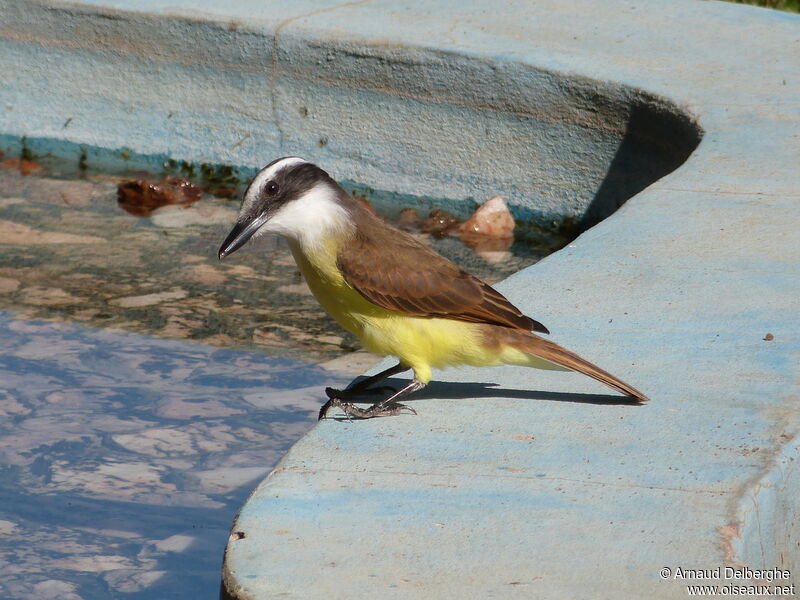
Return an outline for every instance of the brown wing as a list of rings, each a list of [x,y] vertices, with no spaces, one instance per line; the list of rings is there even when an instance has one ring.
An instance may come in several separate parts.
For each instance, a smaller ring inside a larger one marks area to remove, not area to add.
[[[458,320],[491,324],[529,331],[550,333],[543,325],[524,315],[501,294],[485,283],[462,270],[453,263],[404,232],[394,229],[371,217],[366,223],[362,223],[354,237],[341,247],[338,254],[338,265],[346,281],[368,300],[384,308],[415,316],[448,318]]]

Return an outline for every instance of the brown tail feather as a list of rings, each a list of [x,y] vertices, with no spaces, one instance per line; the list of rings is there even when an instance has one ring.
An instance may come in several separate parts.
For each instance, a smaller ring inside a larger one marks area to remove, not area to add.
[[[649,398],[631,386],[604,370],[566,349],[551,341],[526,332],[507,330],[510,335],[505,342],[524,352],[529,353],[560,366],[582,373],[616,390],[641,402],[648,402]]]

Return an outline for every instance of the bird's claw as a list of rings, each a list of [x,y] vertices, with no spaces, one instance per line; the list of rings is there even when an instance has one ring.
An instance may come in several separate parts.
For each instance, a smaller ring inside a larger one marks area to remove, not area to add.
[[[406,411],[410,414],[417,414],[413,408],[399,403],[393,403],[385,405],[379,403],[365,409],[360,408],[349,402],[343,402],[339,397],[331,397],[329,393],[329,400],[324,404],[320,410],[319,415],[320,420],[327,417],[327,413],[331,407],[339,408],[346,416],[350,422],[352,418],[365,419],[380,417],[395,416],[401,414]]]
[[[384,410],[387,411],[392,411],[374,415],[375,416],[392,416],[396,415],[401,414],[405,411],[409,414],[417,415],[416,410],[409,406],[402,404],[398,403],[394,403],[387,406]]]

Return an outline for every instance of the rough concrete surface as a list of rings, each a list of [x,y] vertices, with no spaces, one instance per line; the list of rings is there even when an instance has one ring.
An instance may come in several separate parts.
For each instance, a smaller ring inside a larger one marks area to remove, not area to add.
[[[599,384],[578,375],[509,368],[448,370],[412,403],[419,415],[350,423],[327,419],[299,442],[253,494],[236,520],[224,567],[226,590],[239,598],[562,598],[683,598],[693,580],[675,579],[676,570],[737,566],[790,569],[795,584],[800,574],[798,408],[800,201],[800,17],[778,12],[706,1],[509,2],[240,2],[233,6],[201,1],[1,2],[0,67],[8,84],[0,90],[0,133],[257,167],[278,154],[301,154],[327,167],[334,175],[388,191],[462,200],[503,193],[519,213],[539,222],[566,217],[594,222],[633,195],[620,210],[544,261],[497,286],[515,303],[551,329],[553,338],[629,381],[653,398],[645,407],[620,404]],[[720,580],[709,584],[753,584],[748,580]]]

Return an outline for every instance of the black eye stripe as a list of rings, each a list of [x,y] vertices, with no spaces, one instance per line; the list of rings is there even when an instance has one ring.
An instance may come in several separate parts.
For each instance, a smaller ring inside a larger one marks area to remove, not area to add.
[[[298,165],[290,165],[271,174],[255,184],[259,187],[253,188],[250,196],[252,204],[250,210],[255,215],[265,212],[275,213],[285,204],[303,196],[316,185],[325,182],[335,185],[327,173],[315,165],[308,163],[302,163]]]

